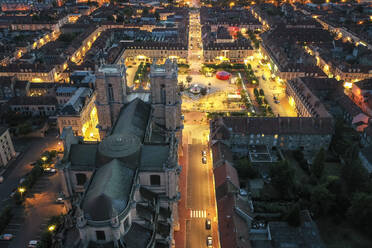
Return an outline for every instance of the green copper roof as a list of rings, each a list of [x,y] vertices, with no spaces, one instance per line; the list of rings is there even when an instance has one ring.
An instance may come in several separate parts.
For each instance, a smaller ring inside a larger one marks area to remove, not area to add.
[[[131,135],[136,135],[140,140],[142,142],[145,136],[147,126],[151,107],[150,105],[137,98],[123,107],[120,114],[118,119],[113,128],[112,134]]]
[[[136,152],[140,149],[141,143],[139,139],[136,135],[130,134],[123,135],[121,134],[114,134],[112,135],[107,137],[100,143],[98,148],[100,153],[101,154],[107,157],[112,158],[123,158],[128,156],[131,155]]]
[[[163,169],[163,165],[167,160],[169,152],[169,146],[167,145],[145,145],[142,147],[141,156],[141,164],[140,169],[141,171],[148,170],[155,171],[159,170],[162,171]]]
[[[90,166],[95,167],[97,148],[97,144],[73,144],[71,145],[70,154],[70,161],[72,166]]]
[[[89,187],[83,201],[82,207],[86,215],[86,217],[96,221],[100,221],[109,219],[113,216],[115,216],[122,212],[126,207],[129,199],[135,173],[135,171],[126,167],[123,163],[116,159],[115,159],[97,170]]]

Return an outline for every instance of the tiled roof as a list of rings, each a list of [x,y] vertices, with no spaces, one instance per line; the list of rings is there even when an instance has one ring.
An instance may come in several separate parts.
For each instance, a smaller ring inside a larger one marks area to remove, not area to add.
[[[230,132],[235,133],[240,133],[245,135],[252,134],[276,134],[280,135],[293,134],[332,134],[334,131],[334,123],[333,118],[322,118],[300,117],[279,117],[275,118],[259,117],[224,117],[220,119],[220,123],[215,125],[214,128],[215,129],[219,128],[221,124],[225,126]],[[212,132],[214,131],[212,128]]]
[[[236,169],[232,166],[226,163],[214,169],[215,188],[216,187],[217,188],[227,181],[231,182],[235,187],[239,189],[240,188],[239,184],[239,180],[238,175]]]
[[[33,97],[23,96],[21,97],[15,97],[9,100],[9,105],[14,105],[12,106],[21,105],[52,105],[56,106],[58,103],[55,97],[47,96]]]
[[[121,213],[126,207],[129,201],[130,193],[133,186],[133,182],[135,171],[126,167],[124,163],[114,158],[112,161],[98,169],[94,175],[82,203],[83,210],[87,218],[96,221],[102,221],[111,219],[112,217]]]

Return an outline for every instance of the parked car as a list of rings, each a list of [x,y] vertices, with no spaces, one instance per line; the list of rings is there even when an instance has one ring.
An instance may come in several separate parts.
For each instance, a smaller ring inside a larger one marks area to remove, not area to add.
[[[207,155],[205,150],[202,150],[202,156],[205,157]]]
[[[58,171],[54,168],[48,167],[44,169],[45,174],[46,173],[50,173],[53,174],[57,172]]]
[[[212,247],[213,243],[212,241],[212,237],[210,236],[208,236],[207,239],[207,245],[208,247]]]
[[[30,240],[28,246],[28,248],[36,248],[39,242],[40,241],[34,240]]]
[[[240,189],[239,192],[240,195],[243,196],[247,196],[248,194],[246,190],[242,189]]]
[[[279,104],[281,102],[278,100],[274,100],[274,103]]]
[[[13,234],[4,234],[0,235],[0,240],[10,240],[14,237]]]
[[[207,163],[207,161],[206,157],[202,157],[202,163],[205,164]]]
[[[208,230],[212,229],[211,228],[211,220],[210,219],[206,219],[206,223],[205,223],[207,231]]]

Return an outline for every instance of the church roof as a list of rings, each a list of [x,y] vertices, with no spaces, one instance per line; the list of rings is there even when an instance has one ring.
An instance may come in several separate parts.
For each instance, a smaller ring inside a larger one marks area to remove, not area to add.
[[[136,135],[140,140],[142,142],[145,136],[151,108],[151,105],[142,101],[141,99],[137,98],[122,108],[122,109],[118,119],[114,126],[111,134],[132,135]]]
[[[114,158],[112,161],[97,170],[89,187],[83,201],[82,206],[87,218],[96,221],[103,221],[111,218],[113,214],[116,215],[122,212],[127,206],[133,184],[133,180],[135,175],[135,171],[126,167],[124,163]]]
[[[98,144],[72,144],[70,150],[70,160],[72,167],[85,166],[90,166],[94,168],[96,163],[96,156]]]
[[[142,147],[141,158],[141,165],[140,170],[143,171],[150,170],[152,171],[163,170],[163,164],[167,161],[169,153],[169,145],[147,145],[147,144]]]

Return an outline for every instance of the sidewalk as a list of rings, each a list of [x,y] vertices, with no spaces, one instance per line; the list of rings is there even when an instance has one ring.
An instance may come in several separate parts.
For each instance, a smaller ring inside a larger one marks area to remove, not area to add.
[[[179,156],[179,162],[182,166],[182,170],[179,179],[179,187],[181,194],[181,198],[178,204],[178,212],[179,216],[180,230],[174,232],[174,236],[175,240],[176,248],[185,248],[186,244],[186,219],[188,215],[188,211],[186,207],[187,197],[186,199],[187,193],[187,176],[188,154],[188,135],[184,135],[183,138],[182,142],[183,152],[183,156]]]

